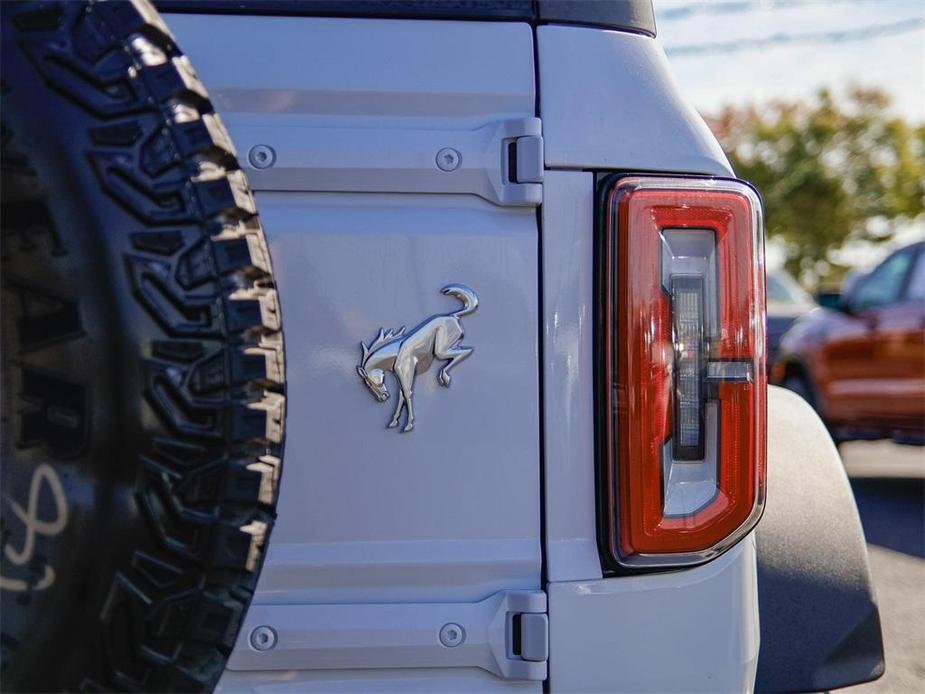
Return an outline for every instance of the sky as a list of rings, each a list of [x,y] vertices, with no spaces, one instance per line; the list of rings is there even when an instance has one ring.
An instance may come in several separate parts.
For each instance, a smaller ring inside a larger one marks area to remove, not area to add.
[[[811,97],[820,87],[829,87],[837,95],[845,93],[853,84],[878,87],[891,95],[894,113],[914,122],[925,122],[925,0],[654,0],[659,40],[664,46],[682,93],[705,115],[718,114],[722,106]],[[925,237],[925,224],[916,223],[902,230],[890,243],[874,246],[862,243],[849,244],[832,260],[869,269],[890,250]],[[777,266],[783,261],[782,249],[768,245],[768,265]]]
[[[843,93],[851,84],[881,87],[893,97],[896,112],[913,121],[925,121],[925,0],[655,0],[659,40],[664,46],[681,89],[703,114],[717,113],[723,105],[765,101],[775,98],[798,98],[811,95],[822,85]]]

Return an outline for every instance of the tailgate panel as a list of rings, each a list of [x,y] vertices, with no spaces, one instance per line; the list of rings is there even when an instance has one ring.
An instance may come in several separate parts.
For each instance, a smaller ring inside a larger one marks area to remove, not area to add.
[[[545,678],[546,662],[531,664],[501,655],[501,676],[465,649],[475,648],[474,634],[491,634],[492,647],[504,651],[504,615],[474,608],[510,591],[537,591],[541,587],[539,385],[538,385],[538,205],[542,201],[541,123],[535,117],[533,36],[529,25],[512,23],[174,15],[168,21],[211,93],[250,177],[273,254],[285,324],[288,361],[288,438],[277,523],[253,604],[222,686],[234,688],[274,682],[281,688],[402,686],[416,680],[413,669],[396,669],[386,678],[372,624],[401,630],[394,640],[410,645],[396,661],[399,668],[424,668],[419,682],[480,689]],[[357,373],[362,341],[369,344],[381,328],[409,330],[433,315],[458,310],[460,303],[440,293],[445,284],[468,284],[479,296],[478,311],[461,319],[470,357],[453,368],[451,388],[436,381],[442,361],[417,375],[414,396],[415,430],[387,429],[399,392],[392,373],[385,374],[391,399],[377,403]],[[445,652],[413,630],[443,615],[469,621],[473,644]],[[249,631],[276,618],[281,626],[275,655],[262,655],[247,644]],[[508,160],[514,139],[525,137],[518,170],[530,163],[539,170],[513,181]],[[335,618],[330,632],[285,615],[347,615]],[[327,652],[339,629],[353,646],[322,662],[313,653]],[[452,147],[462,158],[456,170],[437,167],[437,152]],[[271,147],[273,164],[248,159],[253,146]],[[296,674],[292,670],[332,667],[322,672]],[[235,50],[216,50],[216,36]]]

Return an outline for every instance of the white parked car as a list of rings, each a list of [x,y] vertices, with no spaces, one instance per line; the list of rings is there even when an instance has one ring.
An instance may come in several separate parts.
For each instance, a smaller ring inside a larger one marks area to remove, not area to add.
[[[2,677],[5,690],[716,692],[823,690],[874,679],[884,671],[879,622],[858,515],[837,453],[820,420],[800,398],[767,385],[762,210],[756,191],[735,176],[708,127],[681,97],[659,43],[650,0],[552,1],[165,0],[155,7],[136,1],[3,3]]]

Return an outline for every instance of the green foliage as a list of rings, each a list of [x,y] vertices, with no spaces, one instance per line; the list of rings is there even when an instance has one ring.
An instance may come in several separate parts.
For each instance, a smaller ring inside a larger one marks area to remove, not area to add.
[[[819,276],[829,269],[828,253],[850,240],[882,241],[890,237],[898,225],[925,213],[925,124],[914,125],[889,113],[889,98],[879,90],[855,88],[844,103],[838,103],[828,90],[820,90],[810,102],[775,102],[762,107],[726,108],[718,118],[708,120],[739,176],[755,184],[764,199],[768,236],[782,240],[786,250],[788,271],[797,276],[808,270]]]

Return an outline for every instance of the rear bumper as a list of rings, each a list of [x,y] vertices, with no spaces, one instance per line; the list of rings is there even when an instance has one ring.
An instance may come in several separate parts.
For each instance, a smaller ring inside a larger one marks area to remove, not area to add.
[[[750,692],[754,685],[759,649],[759,633],[755,542],[753,533],[724,555],[706,565],[682,571],[653,575],[552,583],[547,586],[550,627],[550,688],[552,692],[673,691],[696,692]]]

